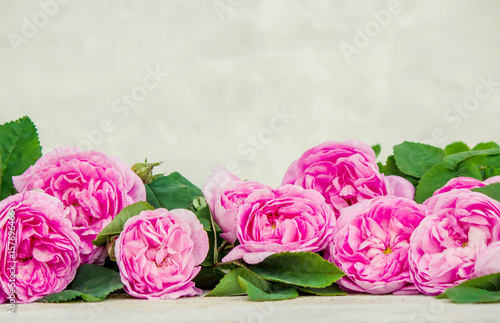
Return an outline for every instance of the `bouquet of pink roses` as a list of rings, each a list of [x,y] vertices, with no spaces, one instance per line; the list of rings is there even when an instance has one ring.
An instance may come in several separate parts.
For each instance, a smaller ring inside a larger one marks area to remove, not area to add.
[[[349,292],[377,294],[427,294],[462,302],[500,302],[500,147],[494,143],[482,143],[471,149],[462,142],[454,143],[443,149],[419,143],[405,142],[396,146],[384,165],[376,161],[380,149],[355,140],[325,142],[304,152],[284,173],[282,185],[274,188],[261,183],[241,180],[220,166],[216,166],[201,190],[177,172],[168,175],[154,174],[152,169],[160,163],[139,163],[129,168],[118,159],[96,151],[84,151],[64,146],[42,156],[36,128],[28,117],[0,126],[1,187],[0,206],[0,302],[23,303],[36,301],[59,302],[80,298],[85,301],[100,301],[112,293],[126,292],[133,297],[160,300],[200,295],[203,289],[211,291],[205,296],[247,295],[254,301],[291,299],[301,294],[336,296]]]

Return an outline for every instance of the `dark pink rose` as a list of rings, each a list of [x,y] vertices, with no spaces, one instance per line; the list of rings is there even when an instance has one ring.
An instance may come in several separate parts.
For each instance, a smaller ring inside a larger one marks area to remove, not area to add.
[[[371,147],[361,141],[348,140],[343,142],[329,141],[307,150],[299,159],[292,163],[286,173],[282,183],[299,185],[307,189],[313,189],[321,193],[325,198],[327,202],[333,209],[338,218],[339,211],[360,201],[369,200],[378,196],[393,195],[403,197],[414,198],[414,186],[403,178],[396,176],[385,176],[379,172],[375,159],[375,154]]]
[[[92,241],[97,235],[124,207],[146,199],[145,187],[140,178],[128,167],[119,160],[95,151],[82,151],[76,148],[61,147],[47,154],[42,157],[22,175],[13,177],[13,182],[19,193],[34,189],[40,189],[62,201],[67,210],[67,218],[72,222],[75,232],[79,235],[81,242],[80,250],[82,263],[103,263],[107,254],[105,248],[92,245]]]
[[[33,302],[45,296],[65,289],[75,276],[77,268],[80,264],[79,249],[80,241],[69,220],[65,218],[65,209],[60,200],[38,191],[30,191],[10,196],[0,202],[0,242],[0,264],[0,303],[5,301],[8,295],[10,299],[11,291],[15,291],[16,302],[23,303]],[[15,273],[17,277],[13,279]]]
[[[424,208],[410,199],[390,196],[382,196],[368,201],[364,201],[342,210],[334,232],[334,238],[325,252],[325,259],[335,263],[346,275],[337,282],[343,288],[350,291],[363,292],[374,294],[399,293],[415,293],[416,289],[410,281],[408,258],[409,241],[412,233],[424,217]]]

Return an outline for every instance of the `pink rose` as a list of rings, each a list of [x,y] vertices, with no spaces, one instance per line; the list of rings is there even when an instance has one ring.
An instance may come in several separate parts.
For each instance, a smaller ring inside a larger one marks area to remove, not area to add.
[[[343,142],[329,141],[307,150],[304,154],[289,167],[283,180],[283,184],[296,184],[308,189],[313,189],[321,193],[333,209],[338,218],[340,210],[361,201],[368,200],[378,196],[392,195],[410,198],[414,197],[414,186],[403,178],[396,176],[385,176],[379,172],[375,159],[375,154],[371,147],[361,141],[349,140]]]
[[[410,199],[388,196],[384,196],[360,203],[342,210],[334,232],[334,239],[325,252],[325,259],[335,263],[346,275],[338,281],[339,285],[348,291],[363,292],[374,294],[399,293],[412,293],[417,292],[410,280],[408,257],[409,241],[412,233],[424,217],[424,211],[423,207]]]
[[[473,178],[465,177],[460,177],[454,178],[450,180],[441,188],[437,190],[432,194],[435,196],[439,194],[448,192],[452,190],[462,189],[469,190],[476,188],[487,186],[487,185],[500,182],[500,176],[494,176],[482,181]],[[424,202],[425,204],[429,203],[431,197]]]
[[[234,244],[237,238],[236,222],[236,218],[239,206],[244,204],[248,196],[255,191],[262,189],[269,190],[273,188],[256,182],[246,181],[242,181],[237,177],[220,166],[216,166],[203,187],[203,193],[215,221],[224,233],[220,236],[232,244]]]
[[[447,289],[474,277],[474,269],[476,258],[476,249],[483,244],[487,246],[491,243],[500,240],[500,203],[483,194],[462,189],[457,189],[444,193],[438,194],[432,198],[432,203],[426,204],[426,216],[419,226],[413,233],[410,240],[410,249],[409,253],[410,273],[412,280],[418,289],[425,294],[436,295]]]
[[[488,275],[500,272],[500,241],[496,241],[487,246],[485,244],[481,244],[478,248],[476,256],[475,268],[474,270],[477,277]]]
[[[317,192],[313,190],[307,190],[295,185],[285,185],[276,189],[262,189],[256,190],[246,198],[246,203],[239,208],[237,218],[237,234],[240,244],[233,249],[223,258],[223,262],[241,259],[250,264],[256,264],[272,254],[283,252],[297,252],[310,251],[315,252],[323,250],[331,240],[334,226],[336,221],[333,213],[323,197]]]
[[[67,216],[81,240],[80,250],[82,263],[103,263],[106,256],[106,251],[104,247],[95,247],[92,242],[100,231],[126,206],[146,199],[145,187],[140,179],[132,170],[117,159],[108,157],[100,152],[92,151],[82,151],[76,148],[61,147],[47,154],[42,157],[22,175],[13,177],[13,182],[19,193],[34,189],[40,189],[62,201],[67,210]]]
[[[0,242],[0,254],[2,267],[0,269],[0,295],[4,295],[0,300],[4,302],[6,296],[10,297],[11,290],[15,290],[15,297],[18,303],[29,303],[49,294],[61,291],[72,281],[80,264],[79,249],[80,240],[74,231],[69,220],[65,219],[64,214],[65,210],[63,204],[55,198],[38,191],[31,191],[10,196],[0,202]],[[11,279],[14,270],[17,275],[13,287]]]
[[[196,296],[202,291],[195,287],[192,281],[201,269],[200,265],[206,257],[209,249],[208,237],[201,223],[191,211],[180,209],[169,211],[165,209],[157,209],[153,211],[144,211],[128,220],[125,224],[124,229],[116,241],[115,248],[115,254],[121,277],[126,292],[134,297],[155,300],[174,299],[184,296]]]

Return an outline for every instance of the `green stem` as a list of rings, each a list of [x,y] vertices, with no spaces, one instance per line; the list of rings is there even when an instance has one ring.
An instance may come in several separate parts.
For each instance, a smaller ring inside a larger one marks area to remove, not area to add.
[[[229,244],[230,246],[230,243],[226,241],[224,241],[220,247],[219,247],[217,251],[220,254]]]
[[[217,233],[214,220],[213,217],[212,212],[208,212],[210,213],[210,218],[212,229],[212,230],[214,237],[214,244],[213,249],[214,247],[213,258],[213,262],[215,266],[218,262],[218,259],[219,251],[217,247],[218,243],[217,242]]]
[[[238,261],[231,261],[227,262],[216,263],[214,266],[214,267],[218,267],[227,265],[231,265],[231,264],[248,269],[246,265]]]

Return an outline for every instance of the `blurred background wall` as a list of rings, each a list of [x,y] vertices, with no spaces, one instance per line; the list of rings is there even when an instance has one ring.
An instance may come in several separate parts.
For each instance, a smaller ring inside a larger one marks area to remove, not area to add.
[[[459,139],[473,146],[480,141],[500,140],[500,35],[500,2],[493,0],[465,1],[395,0],[391,1],[331,0],[176,0],[152,1],[130,0],[50,0],[30,1],[0,0],[0,124],[28,114],[38,127],[44,154],[59,146],[77,146],[118,156],[130,165],[147,157],[151,161],[163,160],[162,172],[178,171],[200,186],[216,164],[223,164],[245,179],[257,180],[274,186],[279,185],[288,165],[308,148],[327,140],[343,140],[351,138],[382,145],[382,160],[390,154],[392,146],[405,140],[428,142],[442,147]]]

